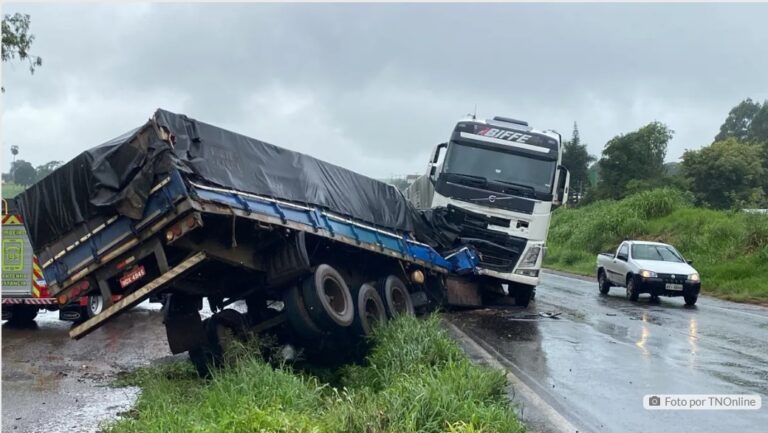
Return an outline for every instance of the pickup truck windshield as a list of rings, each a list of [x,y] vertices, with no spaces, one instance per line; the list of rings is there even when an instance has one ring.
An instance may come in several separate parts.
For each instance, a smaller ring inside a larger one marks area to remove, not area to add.
[[[640,260],[648,260],[672,262],[676,262],[680,263],[684,261],[677,251],[670,247],[662,245],[637,244],[632,246],[632,258]]]
[[[509,151],[500,150],[453,142],[447,153],[443,172],[446,172],[484,178],[488,181],[517,186],[526,189],[532,188],[538,193],[550,193],[556,166],[556,160],[538,159]]]

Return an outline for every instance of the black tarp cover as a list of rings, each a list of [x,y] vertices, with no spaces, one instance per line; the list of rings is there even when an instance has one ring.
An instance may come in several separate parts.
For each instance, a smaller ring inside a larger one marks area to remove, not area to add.
[[[78,237],[107,217],[117,213],[137,220],[142,214],[151,187],[174,166],[192,180],[231,189],[314,205],[378,226],[412,232],[415,224],[422,225],[414,210],[395,187],[312,157],[191,119],[186,116],[159,109],[147,124],[99,146],[87,150],[54,171],[17,197],[35,252],[39,251],[65,238]],[[173,145],[168,144],[166,132],[170,134]],[[323,137],[317,137],[318,145],[322,145]]]

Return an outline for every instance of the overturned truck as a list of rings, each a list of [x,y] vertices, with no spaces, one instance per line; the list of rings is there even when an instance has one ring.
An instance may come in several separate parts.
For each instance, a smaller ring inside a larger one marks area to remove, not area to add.
[[[306,345],[321,345],[328,341],[351,342],[369,333],[375,323],[399,314],[408,314],[427,302],[464,304],[464,297],[475,297],[480,280],[473,277],[479,259],[471,246],[440,246],[431,241],[440,238],[423,214],[418,213],[394,187],[334,165],[177,114],[158,109],[145,125],[81,154],[23,192],[17,200],[51,294],[63,305],[84,295],[101,296],[105,306],[102,312],[70,330],[71,338],[81,338],[146,298],[164,298],[164,323],[171,352],[187,352],[201,373],[221,358],[225,339],[281,327]],[[203,321],[200,314],[204,297],[214,314]],[[225,307],[243,300],[248,312]]]

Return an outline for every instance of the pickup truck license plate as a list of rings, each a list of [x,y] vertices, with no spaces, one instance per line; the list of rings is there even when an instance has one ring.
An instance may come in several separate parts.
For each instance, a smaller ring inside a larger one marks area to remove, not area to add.
[[[123,288],[137,281],[141,278],[145,276],[146,274],[145,268],[142,266],[137,266],[137,267],[129,271],[125,274],[119,279],[120,286]]]
[[[666,284],[666,290],[675,291],[682,291],[683,289],[683,285],[681,284]]]

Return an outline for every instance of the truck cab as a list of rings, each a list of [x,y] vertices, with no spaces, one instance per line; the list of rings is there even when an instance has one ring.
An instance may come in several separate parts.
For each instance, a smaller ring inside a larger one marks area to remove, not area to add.
[[[507,292],[514,297],[516,304],[526,307],[538,282],[553,207],[562,204],[568,196],[569,173],[562,165],[562,142],[560,134],[554,131],[542,131],[531,128],[527,122],[501,117],[483,121],[474,118],[458,121],[448,142],[437,145],[433,152],[425,174],[417,179],[405,192],[406,197],[418,209],[445,209],[450,219],[461,228],[459,236],[463,242],[472,244],[480,253],[479,274],[507,285]]]

